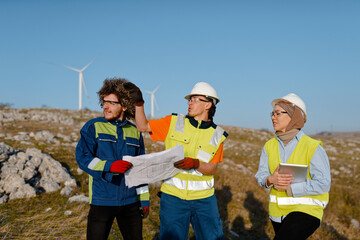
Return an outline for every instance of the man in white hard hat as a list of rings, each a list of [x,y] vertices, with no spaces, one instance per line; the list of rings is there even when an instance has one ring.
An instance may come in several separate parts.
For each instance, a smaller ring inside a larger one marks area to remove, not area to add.
[[[189,226],[191,224],[195,232],[196,239],[201,240],[223,239],[222,222],[219,215],[216,198],[214,194],[214,175],[216,171],[218,163],[223,161],[223,141],[227,138],[228,134],[220,127],[215,124],[212,120],[216,110],[216,104],[220,101],[215,90],[210,84],[203,82],[198,82],[193,88],[190,94],[184,96],[188,101],[188,114],[173,114],[157,120],[147,121],[144,111],[144,103],[141,92],[135,85],[131,91],[131,95],[135,104],[135,118],[137,127],[140,132],[149,132],[153,141],[161,141],[165,143],[166,149],[172,148],[180,144],[184,146],[185,159],[184,159],[173,164],[178,168],[185,170],[171,178],[164,180],[161,187],[160,216],[160,239],[179,239],[184,240],[188,238]]]

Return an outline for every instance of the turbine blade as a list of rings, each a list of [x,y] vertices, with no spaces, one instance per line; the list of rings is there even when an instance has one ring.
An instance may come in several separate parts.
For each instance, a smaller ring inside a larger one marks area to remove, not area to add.
[[[150,94],[152,94],[152,92],[145,90],[143,91]]]
[[[63,68],[64,65],[52,62],[46,61],[48,63],[53,65],[62,66]]]
[[[81,72],[81,70],[77,69],[74,68],[69,66],[63,65],[61,66],[65,66],[64,67],[77,72]]]
[[[91,62],[86,65],[83,69],[80,70],[83,71],[92,64],[95,60],[95,57]]]
[[[154,89],[152,93],[154,93],[158,90],[161,85],[159,85],[155,90]]]
[[[82,77],[82,83],[84,88],[85,94],[87,98],[88,104],[90,101],[89,96],[87,90],[85,82],[83,76]]]
[[[47,63],[55,65],[64,67],[77,72],[80,72],[81,70],[62,64],[59,64],[51,62],[47,62]]]
[[[159,107],[156,99],[154,95],[154,99],[155,105],[157,109],[157,111],[159,111]]]

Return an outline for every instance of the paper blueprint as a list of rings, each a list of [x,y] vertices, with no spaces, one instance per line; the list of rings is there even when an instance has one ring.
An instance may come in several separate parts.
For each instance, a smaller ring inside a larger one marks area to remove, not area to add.
[[[129,187],[137,186],[143,184],[154,183],[171,177],[183,171],[182,169],[175,168],[173,164],[177,161],[184,159],[184,152],[182,144],[175,147],[161,152],[141,155],[136,157],[128,156],[123,156],[123,160],[131,162],[133,165],[130,170],[125,173],[125,184]]]

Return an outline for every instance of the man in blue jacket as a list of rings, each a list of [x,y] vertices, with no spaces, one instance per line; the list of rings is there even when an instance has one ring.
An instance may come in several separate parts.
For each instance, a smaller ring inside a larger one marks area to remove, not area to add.
[[[142,239],[142,218],[147,216],[149,212],[149,191],[147,185],[128,188],[125,184],[124,173],[131,168],[132,164],[121,159],[126,155],[131,156],[143,155],[145,151],[143,140],[141,133],[137,131],[136,126],[127,120],[134,118],[134,108],[129,94],[128,87],[131,83],[124,79],[115,78],[113,79],[106,79],[98,94],[101,105],[103,109],[104,117],[95,118],[87,122],[80,131],[81,137],[76,148],[76,159],[80,168],[89,174],[89,187],[90,209],[88,217],[87,234],[87,239],[107,239],[115,217],[124,239]]]

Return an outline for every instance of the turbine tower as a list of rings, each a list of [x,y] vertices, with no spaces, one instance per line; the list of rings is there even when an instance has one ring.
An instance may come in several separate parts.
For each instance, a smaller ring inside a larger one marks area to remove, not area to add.
[[[154,102],[157,106],[158,107],[155,97],[155,93],[159,88],[161,86],[158,86],[155,90],[151,91],[144,90],[146,91],[144,92],[151,94],[151,118],[154,118]]]
[[[82,110],[82,86],[84,86],[85,93],[87,97],[88,98],[89,98],[88,95],[84,79],[83,75],[83,71],[87,68],[93,63],[95,59],[93,59],[93,60],[80,70],[69,66],[63,65],[61,65],[71,70],[75,71],[79,73],[79,110]]]

